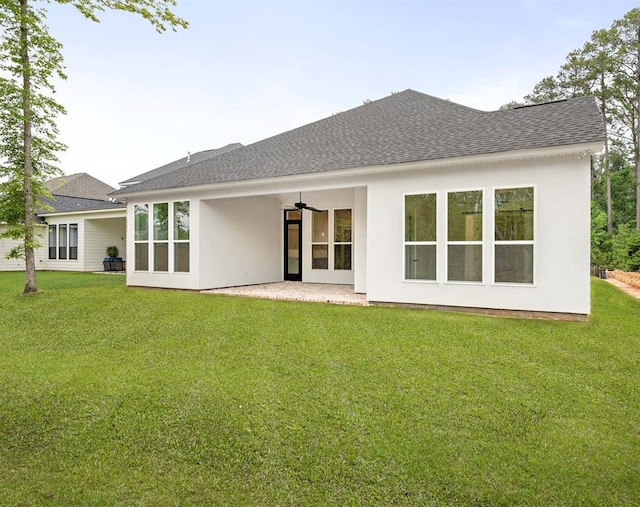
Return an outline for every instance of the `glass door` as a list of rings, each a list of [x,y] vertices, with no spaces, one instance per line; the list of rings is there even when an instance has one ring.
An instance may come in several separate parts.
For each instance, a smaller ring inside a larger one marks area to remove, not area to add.
[[[284,249],[284,280],[302,281],[302,217],[300,211],[285,211]]]

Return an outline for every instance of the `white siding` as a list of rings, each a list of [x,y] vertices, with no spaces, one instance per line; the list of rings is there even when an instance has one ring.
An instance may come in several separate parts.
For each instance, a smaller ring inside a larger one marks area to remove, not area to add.
[[[115,245],[119,251],[118,256],[127,261],[128,259],[126,247],[126,225],[125,218],[93,218],[84,220],[83,265],[85,271],[103,271],[103,259],[107,256],[106,251],[108,246]]]
[[[0,271],[21,271],[25,269],[25,264],[24,259],[7,259],[6,256],[11,249],[22,243],[21,241],[14,240],[6,238],[0,238]],[[47,240],[46,233],[47,229],[46,226],[36,226],[36,232],[39,241],[42,247],[35,250],[35,255],[36,269],[41,269],[47,254]],[[4,233],[8,228],[4,225],[0,225],[0,234]]]

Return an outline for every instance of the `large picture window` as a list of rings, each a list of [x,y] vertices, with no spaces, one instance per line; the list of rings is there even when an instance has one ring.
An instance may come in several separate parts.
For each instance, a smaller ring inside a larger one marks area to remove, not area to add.
[[[406,195],[404,205],[404,227],[405,233],[404,237],[405,259],[404,271],[406,280],[426,280],[435,281],[437,270],[437,254],[436,250],[437,232],[437,196],[434,192],[429,194],[422,194]]]
[[[190,271],[190,201],[176,201],[147,204],[137,204],[134,208],[135,271],[149,271],[151,266],[154,272],[164,272],[185,273]]]
[[[449,192],[447,206],[447,281],[483,282],[482,271],[483,259],[482,255],[483,243],[483,193],[480,189],[476,191]]]
[[[517,188],[495,189],[495,234],[494,238],[495,250],[494,256],[495,262],[495,283],[510,283],[533,284],[534,276],[534,187],[529,187]]]

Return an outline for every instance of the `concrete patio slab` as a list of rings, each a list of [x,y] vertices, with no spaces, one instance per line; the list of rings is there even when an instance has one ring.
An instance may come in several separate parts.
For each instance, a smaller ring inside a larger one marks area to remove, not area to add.
[[[368,305],[365,294],[355,294],[353,286],[349,285],[322,284],[286,281],[266,284],[203,290],[202,294],[221,294],[259,298],[295,301],[320,302],[335,304],[366,306]]]

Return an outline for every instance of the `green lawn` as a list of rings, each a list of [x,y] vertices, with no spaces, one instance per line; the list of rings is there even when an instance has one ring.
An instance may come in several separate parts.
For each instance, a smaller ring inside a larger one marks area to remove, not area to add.
[[[640,505],[640,303],[600,280],[593,280],[593,314],[586,323],[507,319],[395,308],[337,306],[204,295],[190,292],[125,288],[123,276],[40,272],[40,294],[22,295],[23,273],[0,273],[0,505],[526,505]]]

